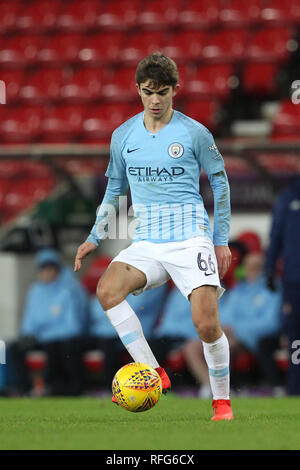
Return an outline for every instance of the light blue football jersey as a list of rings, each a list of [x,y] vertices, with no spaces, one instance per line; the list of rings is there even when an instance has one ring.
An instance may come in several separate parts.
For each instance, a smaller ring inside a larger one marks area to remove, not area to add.
[[[224,170],[224,161],[216,146],[212,135],[206,127],[178,111],[174,111],[170,122],[156,133],[149,132],[145,127],[143,117],[143,112],[136,115],[117,128],[112,134],[110,160],[106,173],[108,178],[127,179],[130,187],[134,214],[137,223],[134,241],[145,240],[153,242],[160,242],[178,241],[204,235],[213,239],[208,217],[200,194],[199,179],[202,168],[208,176]]]

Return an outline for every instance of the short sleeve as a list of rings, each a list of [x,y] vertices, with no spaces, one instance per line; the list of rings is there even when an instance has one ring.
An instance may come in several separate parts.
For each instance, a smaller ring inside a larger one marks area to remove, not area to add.
[[[113,178],[123,179],[126,175],[126,167],[124,159],[123,159],[121,151],[122,147],[122,142],[120,137],[116,131],[112,135],[110,147],[110,159],[108,167],[106,171],[105,176]]]
[[[216,145],[213,137],[209,130],[203,126],[203,129],[197,129],[197,132],[195,132],[195,148],[196,156],[201,166],[204,170],[207,175],[211,175],[223,170],[224,170],[224,161]]]

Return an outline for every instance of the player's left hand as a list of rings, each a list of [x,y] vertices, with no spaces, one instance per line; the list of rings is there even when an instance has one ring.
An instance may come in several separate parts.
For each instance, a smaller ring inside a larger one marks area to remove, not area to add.
[[[215,246],[215,252],[217,260],[218,266],[218,270],[220,279],[222,279],[225,275],[231,263],[231,261],[232,257],[231,252],[228,246]]]

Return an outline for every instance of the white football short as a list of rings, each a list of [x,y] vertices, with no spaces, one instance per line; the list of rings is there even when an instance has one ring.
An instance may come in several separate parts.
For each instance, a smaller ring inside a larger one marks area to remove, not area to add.
[[[193,290],[203,285],[217,286],[218,296],[219,299],[225,290],[221,287],[218,272],[217,262],[214,249],[214,245],[208,237],[196,237],[184,241],[160,243],[154,243],[147,241],[142,241],[134,242],[127,248],[121,251],[111,262],[122,262],[130,265],[140,270],[146,275],[147,281],[144,288],[136,290],[133,294],[137,295],[146,290],[157,287],[165,283],[171,278],[180,291],[187,299]]]

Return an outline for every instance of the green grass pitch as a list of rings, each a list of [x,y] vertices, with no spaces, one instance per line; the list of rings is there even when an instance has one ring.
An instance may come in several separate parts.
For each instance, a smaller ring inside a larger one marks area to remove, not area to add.
[[[130,413],[111,403],[111,399],[83,398],[0,399],[0,449],[17,450],[29,449],[86,450],[102,449],[111,450],[205,450],[217,449],[235,450],[239,449],[250,450],[266,449],[291,450],[300,448],[299,430],[300,426],[300,397],[280,398],[234,398],[232,401],[235,418],[232,422],[211,422],[211,402],[207,400],[180,398],[172,393],[161,399],[155,408],[143,413]]]

